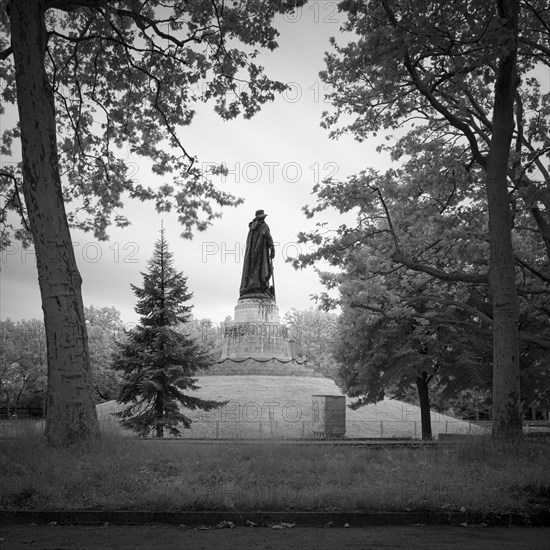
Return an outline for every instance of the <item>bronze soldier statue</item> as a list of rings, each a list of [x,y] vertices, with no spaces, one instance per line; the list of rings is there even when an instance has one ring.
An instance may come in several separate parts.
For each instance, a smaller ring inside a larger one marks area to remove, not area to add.
[[[270,232],[269,227],[265,222],[266,215],[263,210],[256,210],[255,217],[249,224],[249,230],[247,238],[246,246],[240,290],[240,297],[262,294],[270,298],[275,298],[275,293],[274,284],[270,284],[273,273],[273,260],[275,253],[275,248]]]

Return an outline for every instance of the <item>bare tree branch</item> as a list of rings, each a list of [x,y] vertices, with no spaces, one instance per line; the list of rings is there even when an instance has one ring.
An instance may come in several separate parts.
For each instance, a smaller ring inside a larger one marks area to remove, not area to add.
[[[462,282],[474,284],[480,284],[487,285],[489,282],[488,273],[471,273],[459,271],[445,271],[417,262],[412,258],[408,256],[400,250],[396,250],[391,258],[396,262],[401,263],[408,268],[417,271],[426,273],[440,280],[447,281]]]
[[[459,301],[441,297],[435,295],[421,294],[410,299],[407,303],[424,302],[435,302],[444,305],[457,307],[469,313],[475,317],[478,317],[482,321],[486,323],[492,323],[492,318],[477,308],[474,307]]]
[[[534,275],[538,278],[545,282],[550,283],[550,277],[542,273],[517,256],[515,256],[515,259],[516,263]]]
[[[6,204],[6,205],[11,202],[16,207],[19,212],[22,223],[26,231],[30,233],[30,229],[24,213],[23,207],[23,203],[20,196],[18,186],[17,178],[12,174],[4,170],[0,170],[0,177],[5,177],[12,180],[13,184],[13,195]]]
[[[12,50],[11,46],[1,52],[0,53],[0,61],[2,61],[6,59],[12,54]]]
[[[425,83],[421,79],[412,62],[408,48],[404,48],[404,65],[418,90],[428,101],[436,111],[443,115],[449,122],[453,126],[462,132],[468,141],[473,155],[477,162],[485,169],[487,165],[487,158],[481,152],[475,135],[472,131],[468,124],[461,120],[436,98],[434,94]],[[387,0],[382,0],[382,3],[388,17],[393,26],[398,26],[395,16],[388,4]]]

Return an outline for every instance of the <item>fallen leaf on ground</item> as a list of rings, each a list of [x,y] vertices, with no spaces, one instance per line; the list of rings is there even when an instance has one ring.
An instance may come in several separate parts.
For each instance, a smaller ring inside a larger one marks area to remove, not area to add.
[[[284,529],[291,528],[295,527],[296,523],[290,523],[282,522],[279,524],[274,525],[273,524],[272,529]]]
[[[218,529],[227,528],[231,528],[231,529],[235,527],[235,525],[233,522],[224,520],[217,524],[216,527]]]

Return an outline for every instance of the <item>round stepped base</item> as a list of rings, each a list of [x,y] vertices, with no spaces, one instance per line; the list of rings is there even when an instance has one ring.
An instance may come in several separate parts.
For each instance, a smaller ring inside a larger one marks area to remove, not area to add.
[[[274,298],[260,298],[253,296],[252,297],[240,298],[235,308],[234,322],[227,324],[224,329],[222,347],[220,360],[231,360],[240,361],[252,358],[262,361],[267,361],[274,359],[284,362],[289,362],[293,360],[289,342],[287,329],[280,324],[279,310]]]

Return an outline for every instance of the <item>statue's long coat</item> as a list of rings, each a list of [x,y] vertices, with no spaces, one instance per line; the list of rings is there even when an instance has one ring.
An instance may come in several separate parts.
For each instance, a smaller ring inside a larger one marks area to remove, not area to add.
[[[249,231],[247,239],[240,290],[240,295],[255,292],[266,292],[269,288],[269,282],[272,275],[271,250],[274,250],[274,244],[270,233],[269,226],[262,220],[256,219],[249,223]]]

